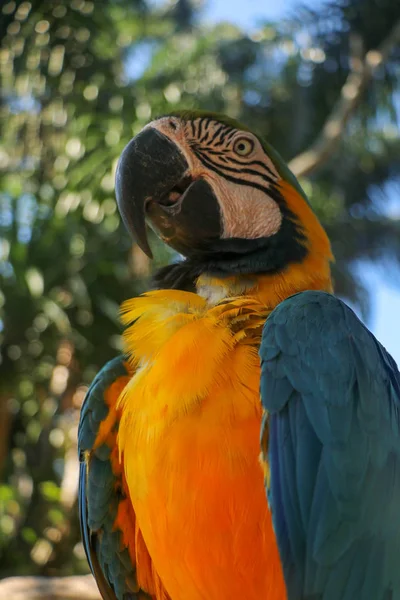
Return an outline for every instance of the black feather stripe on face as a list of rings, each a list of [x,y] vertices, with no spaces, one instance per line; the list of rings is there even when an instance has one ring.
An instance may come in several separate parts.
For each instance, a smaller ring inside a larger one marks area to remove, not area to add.
[[[301,263],[308,255],[307,240],[302,227],[294,214],[289,210],[281,193],[275,188],[269,188],[268,192],[278,204],[283,215],[282,225],[277,233],[269,237],[250,240],[236,238],[217,240],[209,247],[207,253],[186,259],[181,262],[170,265],[158,271],[154,277],[154,287],[161,289],[175,288],[194,292],[196,279],[201,275],[206,273],[212,276],[224,278],[237,274],[268,274],[272,275],[283,271],[291,263]]]

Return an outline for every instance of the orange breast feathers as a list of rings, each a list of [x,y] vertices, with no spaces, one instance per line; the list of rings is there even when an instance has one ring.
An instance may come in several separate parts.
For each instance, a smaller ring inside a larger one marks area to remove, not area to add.
[[[259,462],[259,439],[261,416],[259,393],[260,372],[258,350],[262,326],[266,319],[265,305],[246,297],[231,299],[212,307],[196,294],[172,290],[148,293],[123,305],[123,320],[128,326],[124,338],[127,351],[137,371],[120,398],[121,419],[118,442],[120,453],[124,455],[125,476],[138,524],[158,575],[171,600],[282,600],[286,598],[281,567],[264,489],[263,475]]]

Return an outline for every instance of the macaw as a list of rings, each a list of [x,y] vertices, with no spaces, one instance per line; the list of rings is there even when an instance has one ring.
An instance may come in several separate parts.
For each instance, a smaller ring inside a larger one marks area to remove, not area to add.
[[[125,302],[121,309],[125,354],[109,362],[94,379],[83,405],[79,429],[81,530],[88,561],[104,599],[206,600],[400,600],[400,374],[393,359],[349,307],[333,294],[330,268],[333,258],[329,240],[298,182],[275,150],[263,138],[226,116],[200,112],[179,112],[151,121],[123,150],[116,172],[116,196],[122,219],[141,248],[151,257],[146,222],[164,242],[185,258],[160,270],[156,278],[156,289]]]

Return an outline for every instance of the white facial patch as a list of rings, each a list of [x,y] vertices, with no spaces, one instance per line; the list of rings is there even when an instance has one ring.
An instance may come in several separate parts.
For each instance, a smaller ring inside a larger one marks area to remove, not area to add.
[[[219,199],[224,223],[223,234],[223,238],[237,238],[254,239],[264,237],[268,237],[276,233],[280,228],[282,220],[282,215],[277,203],[264,192],[258,189],[245,185],[239,185],[221,178],[222,181],[215,182],[216,190],[216,194]]]
[[[277,232],[281,226],[282,216],[279,206],[268,194],[268,189],[281,179],[275,166],[255,136],[249,132],[241,131],[229,126],[225,129],[220,122],[203,117],[190,121],[184,121],[177,117],[170,116],[161,118],[150,123],[145,127],[153,127],[177,143],[188,163],[190,175],[194,179],[202,178],[210,184],[219,203],[222,216],[223,238],[257,239],[263,237],[269,237]],[[235,142],[242,138],[250,140],[253,151],[245,157],[235,153]]]

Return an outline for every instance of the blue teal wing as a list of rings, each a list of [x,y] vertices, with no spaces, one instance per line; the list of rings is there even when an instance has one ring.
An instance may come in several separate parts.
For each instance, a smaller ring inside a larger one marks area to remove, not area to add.
[[[308,291],[291,297],[279,305],[268,318],[264,328],[260,350],[262,364],[261,397],[265,412],[262,436],[263,457],[268,466],[267,491],[288,592],[288,600],[400,600],[400,374],[393,359],[350,309],[337,298],[327,293]]]
[[[120,357],[109,362],[98,374],[91,385],[82,406],[78,436],[78,442],[80,461],[79,508],[82,539],[89,564],[104,600],[124,600],[150,597],[139,589],[137,581],[135,560],[124,538],[122,528],[117,524],[117,515],[122,503],[130,502],[124,486],[122,469],[117,460],[116,437],[118,426],[118,416],[116,410],[116,401],[123,388],[129,380],[130,376],[124,358]],[[131,515],[130,522],[124,525],[135,533],[134,512],[125,510],[125,520]],[[137,540],[132,540],[133,547]]]

